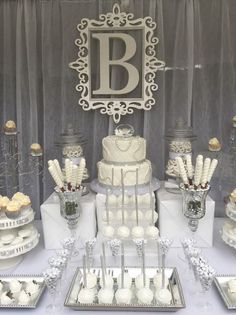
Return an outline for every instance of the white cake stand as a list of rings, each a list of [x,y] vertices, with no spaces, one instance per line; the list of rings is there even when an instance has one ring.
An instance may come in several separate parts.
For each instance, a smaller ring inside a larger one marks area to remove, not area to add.
[[[31,234],[27,237],[25,237],[21,243],[14,245],[8,244],[0,247],[0,270],[11,268],[15,266],[21,262],[23,258],[23,255],[31,250],[38,244],[39,240],[39,234],[36,228],[32,225]],[[22,212],[18,218],[14,219],[10,219],[3,215],[0,218],[0,236],[10,231],[12,233],[16,236],[18,235],[18,231],[21,227],[27,225],[25,224],[31,223],[34,219],[34,213],[33,209],[29,209],[29,210]]]
[[[90,184],[90,187],[94,192],[102,194],[106,194],[107,187],[108,188],[112,189],[112,193],[116,195],[121,195],[122,193],[122,191],[121,186],[113,186],[113,187],[99,183],[98,179],[94,179]],[[138,185],[138,195],[140,195],[145,194],[151,192],[149,191],[150,187],[150,183],[143,185]],[[152,179],[151,185],[152,191],[155,191],[159,189],[160,188],[160,184],[158,179],[154,177]],[[130,195],[134,194],[135,192],[134,186],[125,186],[125,191]]]

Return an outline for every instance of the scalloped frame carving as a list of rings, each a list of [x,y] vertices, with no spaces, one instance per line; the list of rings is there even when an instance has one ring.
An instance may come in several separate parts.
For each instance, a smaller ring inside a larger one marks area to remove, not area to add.
[[[156,24],[150,16],[142,18],[134,19],[134,15],[130,13],[121,12],[118,4],[114,4],[113,11],[106,14],[100,14],[99,20],[83,18],[77,28],[80,34],[79,38],[75,40],[75,43],[79,49],[77,59],[69,64],[70,67],[78,72],[79,84],[76,85],[76,89],[81,95],[78,104],[86,111],[99,109],[101,114],[107,114],[113,117],[113,119],[117,124],[120,120],[121,116],[133,113],[135,109],[151,110],[152,106],[156,103],[152,93],[158,89],[158,85],[154,82],[156,75],[156,71],[164,67],[165,63],[157,59],[155,47],[159,42],[158,38],[154,36],[154,31],[156,27]],[[133,98],[109,98],[105,99],[97,98],[91,98],[91,82],[89,65],[90,55],[89,32],[96,29],[97,30],[121,31],[143,29],[143,43],[142,47],[143,51],[142,77],[142,97],[137,99]]]

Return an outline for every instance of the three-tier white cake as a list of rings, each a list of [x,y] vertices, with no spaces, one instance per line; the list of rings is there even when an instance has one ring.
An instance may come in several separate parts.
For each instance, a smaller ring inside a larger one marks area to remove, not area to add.
[[[103,150],[103,160],[98,162],[98,179],[100,183],[104,185],[121,186],[122,184],[121,174],[123,169],[124,186],[130,186],[147,184],[151,178],[152,170],[150,161],[146,159],[146,140],[142,137],[124,134],[119,134],[119,132],[114,135],[105,137],[102,142]],[[137,178],[137,171],[138,173],[138,180]],[[139,183],[136,183],[137,179]]]

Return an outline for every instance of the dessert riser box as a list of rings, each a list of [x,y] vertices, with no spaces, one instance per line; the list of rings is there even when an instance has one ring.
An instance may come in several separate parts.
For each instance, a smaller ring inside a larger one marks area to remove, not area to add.
[[[161,237],[167,237],[173,240],[173,247],[182,247],[180,242],[182,238],[188,237],[192,237],[191,232],[188,226],[188,219],[183,215],[182,210],[182,194],[176,194],[167,192],[165,189],[160,189],[157,193],[158,204],[159,214],[159,229]],[[203,218],[199,220],[199,225],[196,234],[195,238],[197,242],[197,246],[202,247],[213,247],[213,230],[215,207],[215,202],[207,195],[206,202],[206,213]]]
[[[60,215],[60,205],[58,196],[54,193],[40,206],[42,220],[44,240],[44,244],[46,249],[58,249],[62,248],[61,241],[65,238],[70,236],[70,230],[68,229],[66,220]],[[77,231],[77,235],[82,242],[81,248],[84,241],[92,239],[96,236],[96,225],[95,202],[95,195],[91,193],[87,195],[82,197],[81,205],[82,207],[82,213],[78,224]]]
[[[103,194],[97,194],[96,197],[96,208],[98,227],[98,232],[102,232],[104,226],[106,226],[106,222],[103,220],[103,216],[106,215],[106,196]],[[114,227],[115,228],[117,228],[122,225],[122,221],[117,219],[115,216],[117,212],[117,211],[121,211],[121,204],[116,210],[116,207],[114,206],[108,209],[113,213],[114,217],[110,221],[110,225]],[[145,216],[146,211],[150,210],[150,206],[148,204],[141,206],[140,204],[139,208]],[[136,225],[136,221],[134,220],[130,221],[126,220],[124,224],[130,228],[134,227]],[[129,214],[134,211],[135,213],[135,206],[127,206],[127,204],[124,208]],[[140,220],[140,225],[144,227],[144,228],[150,226],[149,221],[145,220]],[[155,204],[155,195],[153,192],[153,201]]]

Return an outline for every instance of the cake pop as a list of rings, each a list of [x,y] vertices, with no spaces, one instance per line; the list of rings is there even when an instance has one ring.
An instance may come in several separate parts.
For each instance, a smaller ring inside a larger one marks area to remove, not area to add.
[[[159,235],[159,231],[157,227],[153,226],[149,226],[148,228],[147,226],[145,233],[148,238],[153,239],[157,239]]]
[[[106,283],[105,272],[103,256],[100,256],[101,264],[102,274],[102,278],[104,286],[104,288],[101,288],[98,294],[98,300],[99,304],[112,304],[113,300],[114,294],[113,288],[110,288],[106,287]]]
[[[131,302],[132,297],[132,293],[130,289],[126,288],[121,288],[117,290],[115,296],[117,303],[118,304],[130,304]]]
[[[153,291],[152,293],[151,289],[145,287],[141,289],[137,292],[138,303],[141,304],[151,304],[153,299]]]
[[[107,225],[103,227],[103,231],[102,232],[104,236],[111,239],[114,235],[115,230],[114,229],[111,225]]]
[[[132,237],[135,238],[143,238],[144,234],[144,228],[141,226],[136,226],[132,228]]]
[[[119,227],[117,231],[117,234],[120,239],[126,239],[128,238],[130,234],[130,230],[127,226],[123,225]]]
[[[78,302],[84,304],[89,304],[93,303],[94,297],[95,297],[94,292],[94,290],[87,287],[87,281],[86,264],[86,257],[84,254],[83,259],[83,282],[84,286],[80,291],[78,295]]]
[[[172,296],[169,290],[165,288],[160,288],[162,289],[158,289],[155,294],[155,298],[158,303],[165,304],[170,304],[172,299]]]

